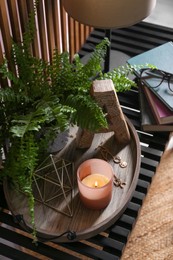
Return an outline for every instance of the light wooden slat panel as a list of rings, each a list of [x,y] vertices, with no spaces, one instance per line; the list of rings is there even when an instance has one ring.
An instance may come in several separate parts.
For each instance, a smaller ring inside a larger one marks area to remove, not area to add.
[[[69,17],[68,18],[69,34],[69,51],[71,55],[71,60],[72,60],[75,53],[76,52],[74,40],[75,36],[75,27],[74,29],[75,24],[74,19],[73,19]]]
[[[50,60],[53,54],[53,50],[55,49],[55,37],[54,30],[53,15],[52,17],[53,11],[53,2],[54,0],[53,1],[51,0],[48,1],[46,0],[45,3],[46,22],[47,27],[47,31],[48,43],[49,54]]]
[[[85,34],[85,41],[87,38],[90,34],[94,28],[89,26],[85,26],[84,28]]]
[[[62,5],[61,0],[60,2],[60,11],[61,23],[62,39],[62,51],[68,51],[68,30],[67,15],[65,11],[63,6]]]
[[[34,40],[32,45],[33,55],[37,57],[41,56],[40,55],[39,48],[39,42],[38,35],[36,32],[35,35]],[[30,0],[25,2],[27,3],[28,14],[34,11],[34,3],[33,1],[35,0]]]
[[[6,2],[2,0],[1,2],[0,0],[0,25],[1,25],[0,27],[2,35],[3,43],[7,59],[11,58],[10,57],[11,45],[11,38],[9,22],[7,11],[6,4]]]
[[[0,23],[1,37],[3,38],[0,38],[2,42],[1,42],[0,46],[1,50],[0,61],[0,65],[1,63],[2,65],[4,53],[9,63],[9,68],[15,73],[17,72],[13,70],[13,66],[11,64],[11,59],[10,61],[11,53],[12,40],[11,37],[11,29],[9,17],[8,8],[6,1],[0,1]],[[9,84],[10,82],[6,80],[1,79],[1,87],[2,87]]]
[[[0,45],[0,64],[2,64],[4,57],[4,52],[7,59],[10,60],[11,46],[12,42],[11,41],[11,37],[9,23],[8,15],[7,11],[7,7],[6,2],[2,1],[0,1],[0,28],[1,32],[0,39],[1,40]],[[4,87],[4,86],[8,85],[8,81],[2,78],[1,73],[0,75],[0,88]]]
[[[19,26],[18,14],[17,9],[16,0],[8,0],[7,2],[8,6],[10,22],[12,26],[11,26],[13,38],[15,42],[16,41],[17,42],[21,40],[20,25]]]
[[[60,22],[60,16],[59,18],[60,12],[60,5],[59,0],[57,0],[52,2],[53,9],[52,10],[53,21],[54,27],[54,32],[53,32],[55,36],[55,47],[58,51],[60,54],[61,50],[61,39]]]
[[[79,28],[79,24],[76,20],[75,22],[75,28],[74,26],[75,30],[75,36],[74,40],[75,44],[75,50],[79,50],[80,48],[80,43],[79,36],[80,38]]]
[[[84,25],[82,24],[80,24],[80,33],[79,37],[80,45],[81,46],[84,44],[85,40],[85,36]]]
[[[89,35],[91,31],[91,27],[85,26],[80,24],[76,21],[69,17],[63,8],[61,0],[40,0],[38,6],[35,21],[36,19],[36,23],[37,31],[32,47],[33,55],[37,56],[49,61],[51,58],[54,48],[57,48],[59,52],[69,51],[72,59],[75,53],[77,53]],[[1,35],[0,42],[1,40],[0,49],[0,64],[2,63],[3,55],[2,55],[4,50],[5,52],[6,56],[9,60],[11,49],[11,36],[16,42],[22,40],[22,32],[24,32],[28,20],[28,16],[30,12],[34,10],[34,4],[35,0],[0,0],[0,25]]]
[[[26,25],[28,21],[28,11],[27,7],[26,0],[17,0],[19,13],[20,19],[20,25],[23,33],[25,31]]]
[[[39,5],[37,9],[38,24],[39,28],[38,27],[39,31],[40,48],[41,50],[41,56],[44,60],[48,60],[47,45],[46,29],[45,26],[45,17],[44,13],[43,0],[39,2]]]

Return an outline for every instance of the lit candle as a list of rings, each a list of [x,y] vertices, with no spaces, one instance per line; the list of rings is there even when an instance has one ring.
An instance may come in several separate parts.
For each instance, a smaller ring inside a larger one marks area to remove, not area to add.
[[[81,200],[83,203],[87,208],[96,209],[102,209],[106,207],[109,203],[111,199],[112,195],[113,181],[113,170],[110,164],[107,162],[103,160],[99,159],[91,159],[82,163],[79,167],[77,171],[77,176],[79,193]]]
[[[102,187],[102,186],[106,185],[109,181],[109,180],[106,176],[99,174],[91,174],[89,175],[82,180],[82,183],[89,187],[96,188]]]

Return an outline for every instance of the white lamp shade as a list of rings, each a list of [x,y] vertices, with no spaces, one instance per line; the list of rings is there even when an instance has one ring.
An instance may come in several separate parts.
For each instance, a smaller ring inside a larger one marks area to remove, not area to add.
[[[77,21],[83,24],[92,26],[98,28],[121,28],[125,27],[130,26],[139,22],[149,16],[156,4],[156,0],[62,0],[63,4],[66,11],[69,15]]]

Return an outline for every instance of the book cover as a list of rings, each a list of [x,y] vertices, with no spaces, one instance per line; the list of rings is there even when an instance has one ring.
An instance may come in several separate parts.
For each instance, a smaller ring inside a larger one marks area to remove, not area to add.
[[[148,132],[172,132],[173,130],[173,125],[169,125],[158,124],[155,119],[152,113],[146,97],[140,86],[139,89],[139,99],[140,103],[141,121],[141,130]]]
[[[157,123],[160,124],[173,124],[173,111],[172,111],[158,98],[157,97],[150,89],[145,86],[142,86],[142,87],[147,98],[149,104],[152,110],[152,111]]]
[[[173,42],[170,41],[143,53],[135,56],[131,58],[127,61],[128,64],[133,65],[141,65],[150,64],[154,65],[159,69],[173,74]],[[154,78],[148,78],[150,79],[145,80],[145,85],[150,88],[151,91],[172,111],[173,111],[173,93],[169,90],[167,81],[163,81],[163,83],[157,88],[152,88],[151,85],[153,85]],[[139,72],[140,71],[136,70],[136,75],[139,76]]]

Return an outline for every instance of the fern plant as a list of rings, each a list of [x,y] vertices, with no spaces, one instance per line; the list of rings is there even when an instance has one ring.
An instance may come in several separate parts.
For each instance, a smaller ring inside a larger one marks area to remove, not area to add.
[[[51,63],[39,58],[33,56],[30,50],[31,45],[34,38],[35,28],[34,20],[35,12],[30,15],[28,24],[25,32],[23,36],[23,42],[13,42],[10,61],[4,57],[4,61],[0,68],[0,74],[11,82],[11,86],[7,85],[0,89],[0,120],[1,124],[0,139],[0,147],[7,147],[6,157],[0,175],[1,180],[6,177],[12,182],[15,187],[25,193],[28,197],[31,220],[33,227],[33,231],[34,239],[36,239],[36,231],[34,221],[34,197],[32,191],[32,178],[35,170],[43,157],[46,156],[48,143],[59,133],[65,130],[71,124],[75,124],[83,128],[93,131],[107,127],[107,123],[105,115],[102,110],[95,102],[90,95],[90,88],[93,78],[102,79],[111,78],[117,91],[124,91],[130,88],[136,84],[128,78],[128,74],[134,69],[131,66],[121,67],[107,73],[103,73],[101,65],[103,63],[107,48],[110,43],[105,37],[96,47],[92,55],[87,64],[83,65],[78,54],[75,55],[73,62],[70,62],[70,57],[68,52],[60,53],[55,49],[53,55]],[[85,119],[83,116],[85,110]]]

